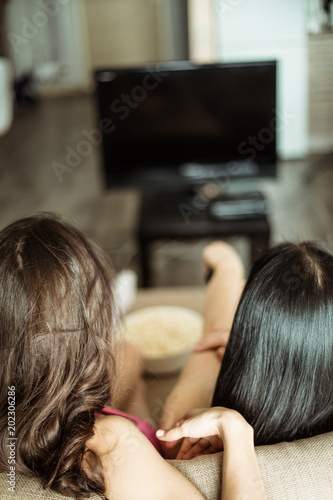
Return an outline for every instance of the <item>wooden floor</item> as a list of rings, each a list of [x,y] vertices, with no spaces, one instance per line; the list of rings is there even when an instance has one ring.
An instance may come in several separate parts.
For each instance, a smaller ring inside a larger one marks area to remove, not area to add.
[[[68,148],[77,148],[84,137],[83,130],[93,130],[96,120],[93,96],[81,96],[44,100],[34,106],[25,105],[17,110],[13,127],[0,141],[0,228],[19,217],[41,211],[57,212],[79,225],[84,232],[104,247],[113,259],[116,269],[131,268],[140,273],[137,242],[135,232],[137,225],[141,194],[135,190],[106,191],[103,186],[98,147],[93,146],[91,152],[77,160],[78,165],[70,172],[65,172],[61,183],[53,168],[54,162],[64,163]],[[323,241],[333,251],[333,140],[331,152],[291,162],[280,162],[276,179],[261,181],[258,187],[266,194],[270,207],[270,219],[273,243],[287,239],[294,241],[313,239]],[[208,240],[189,242],[178,241],[159,242],[153,249],[154,285],[197,285],[203,283],[200,261],[202,249]],[[247,242],[240,236],[229,241],[240,251],[246,266],[248,264],[248,253]]]

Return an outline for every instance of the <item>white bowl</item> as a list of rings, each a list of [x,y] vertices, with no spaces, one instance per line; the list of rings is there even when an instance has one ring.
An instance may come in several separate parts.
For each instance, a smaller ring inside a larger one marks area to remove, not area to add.
[[[202,337],[203,319],[202,315],[197,312],[187,308],[172,306],[156,306],[138,310],[125,316],[124,327],[124,333],[127,340],[137,345],[140,349],[144,357],[145,363],[145,371],[150,374],[169,374],[177,372],[181,369],[188,358],[191,352],[193,345]]]

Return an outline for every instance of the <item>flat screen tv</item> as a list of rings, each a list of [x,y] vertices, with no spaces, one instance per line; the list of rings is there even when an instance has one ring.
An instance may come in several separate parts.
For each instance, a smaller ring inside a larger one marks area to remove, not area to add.
[[[206,64],[197,64],[186,61],[126,68],[104,68],[95,71],[96,93],[99,127],[102,134],[102,165],[107,188],[134,187],[145,189],[161,189],[193,186],[218,177],[234,180],[276,176],[276,61]]]

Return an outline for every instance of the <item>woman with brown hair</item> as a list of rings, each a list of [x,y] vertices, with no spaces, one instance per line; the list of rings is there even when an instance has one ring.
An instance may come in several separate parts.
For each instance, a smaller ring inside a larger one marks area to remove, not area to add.
[[[134,500],[202,499],[200,492],[161,456],[145,422],[114,409],[126,411],[136,408],[142,418],[145,410],[140,384],[140,360],[133,349],[123,347],[116,336],[120,320],[112,285],[113,281],[112,268],[105,254],[77,229],[51,214],[42,214],[18,220],[0,231],[0,473],[10,471],[8,457],[8,401],[15,405],[15,417],[11,430],[15,437],[15,472],[40,478],[42,485],[62,494],[76,498],[88,498],[90,494],[97,493],[103,498]],[[239,413],[221,407],[195,417],[189,436],[215,436],[219,443],[223,441],[225,453],[224,481],[222,498],[231,500],[246,492],[248,499],[265,499],[254,454],[252,429]],[[258,478],[255,490],[249,491],[247,478]],[[124,377],[138,391],[124,389]],[[125,368],[119,367],[121,352],[125,353]]]

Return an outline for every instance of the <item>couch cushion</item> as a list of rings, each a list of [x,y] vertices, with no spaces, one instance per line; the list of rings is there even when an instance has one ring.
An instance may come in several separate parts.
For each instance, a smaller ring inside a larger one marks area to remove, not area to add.
[[[3,472],[0,476],[0,496],[1,500],[68,500],[69,497],[66,497],[58,494],[49,489],[43,489],[39,480],[34,478],[27,477],[20,474],[16,474],[15,482],[16,484],[15,489],[15,493],[8,490],[9,485],[7,482],[8,477]],[[101,500],[101,498],[97,495],[92,495],[89,500]]]
[[[333,496],[333,432],[290,443],[280,443],[275,445],[256,447],[256,454],[267,494],[268,500],[332,500]],[[170,463],[178,469],[195,484],[207,500],[220,500],[221,496],[220,482],[221,484],[222,452],[217,454],[201,456],[189,461],[170,461]],[[67,498],[48,490],[43,490],[38,480],[16,474],[16,489],[15,494],[8,490],[7,478],[6,474],[0,474],[0,499],[5,500],[53,500],[58,500]],[[99,496],[93,495],[90,500],[99,500]],[[249,477],[249,482],[253,480]]]
[[[322,435],[289,443],[281,443],[273,445],[256,447],[256,454],[268,499],[273,500],[333,500],[333,432]],[[220,483],[221,485],[222,453],[212,455],[205,455],[189,461],[172,461],[170,462],[195,484],[207,500],[220,500],[221,496]]]

